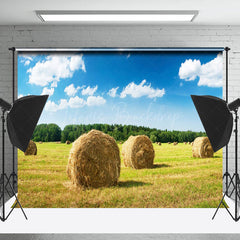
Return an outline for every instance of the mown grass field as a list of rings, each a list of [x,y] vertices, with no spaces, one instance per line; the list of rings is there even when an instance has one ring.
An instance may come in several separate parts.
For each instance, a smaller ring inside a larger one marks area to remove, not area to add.
[[[26,208],[210,208],[216,208],[222,197],[222,150],[215,153],[214,158],[201,159],[192,157],[192,146],[181,143],[176,146],[165,144],[161,146],[154,144],[155,153],[154,168],[150,169],[136,170],[124,167],[123,162],[121,166],[121,173],[118,186],[106,188],[85,190],[81,189],[72,188],[66,174],[66,168],[68,160],[68,156],[71,145],[55,143],[37,143],[38,152],[37,156],[25,156],[20,150],[18,154],[19,198],[22,205]]]

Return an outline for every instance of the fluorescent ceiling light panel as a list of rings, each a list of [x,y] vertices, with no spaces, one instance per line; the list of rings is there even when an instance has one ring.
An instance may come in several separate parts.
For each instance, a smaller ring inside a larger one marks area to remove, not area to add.
[[[79,12],[73,11],[36,11],[37,16],[44,22],[191,22],[195,18],[199,11],[77,11]]]

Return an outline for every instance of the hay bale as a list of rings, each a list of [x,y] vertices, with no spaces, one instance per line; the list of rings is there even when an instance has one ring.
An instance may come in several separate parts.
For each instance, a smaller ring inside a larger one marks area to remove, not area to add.
[[[35,143],[36,142],[34,142],[31,140],[30,139],[26,152],[25,150],[24,155],[37,155],[37,147]]]
[[[173,145],[177,145],[179,143],[177,142],[173,142]]]
[[[191,142],[190,145],[193,146],[193,143],[195,142]]]
[[[42,144],[42,141],[40,141],[37,143]]]
[[[152,168],[155,154],[152,142],[151,141],[147,136],[143,135],[140,135],[136,136],[130,136],[126,142],[122,145],[122,153],[125,167],[131,167],[135,169],[150,168]]]
[[[116,185],[118,181],[120,174],[120,158],[119,149],[117,144],[114,138],[100,131],[96,130],[91,130],[89,133],[81,135],[78,139],[74,141],[72,147],[70,151],[67,168],[67,174],[71,181],[75,186],[80,186],[97,188],[100,187]]]
[[[161,146],[161,142],[158,142],[158,145]]]
[[[171,144],[171,142],[168,142],[168,144]]]
[[[68,145],[71,143],[68,139],[66,142],[67,146]]]
[[[198,137],[194,140],[192,148],[193,157],[202,158],[209,158],[213,157],[214,152],[212,148],[211,144],[208,138],[209,137]]]

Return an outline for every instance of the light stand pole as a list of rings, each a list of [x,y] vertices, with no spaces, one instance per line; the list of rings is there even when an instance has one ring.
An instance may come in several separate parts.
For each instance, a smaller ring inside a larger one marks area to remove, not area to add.
[[[223,182],[225,177],[226,177],[225,191],[227,196],[228,196],[228,192],[227,188],[228,184],[228,179],[230,178],[231,180],[231,176],[228,171],[228,165],[229,167],[228,160],[228,143],[225,147],[226,153],[226,167],[225,172],[223,176]],[[228,102],[228,53],[230,49],[229,47],[225,47],[224,49],[226,52],[226,94],[225,98],[227,104]]]
[[[27,217],[21,205],[17,196],[14,191],[13,187],[10,182],[10,178],[8,178],[5,172],[5,130],[5,115],[6,109],[2,108],[2,117],[1,115],[2,123],[2,172],[1,176],[0,183],[2,186],[1,188],[2,190],[0,198],[1,201],[1,198],[3,202],[2,209],[2,216],[0,216],[0,220],[3,221],[7,220],[7,219],[11,213],[17,205],[18,204],[21,209],[24,216],[27,220]],[[6,217],[5,208],[5,191],[7,192],[10,198],[13,196],[15,197],[16,202],[13,206],[9,213],[8,213]],[[12,196],[9,192],[7,188],[7,186],[9,186],[12,193]],[[5,181],[6,179],[6,183]]]
[[[3,200],[3,207],[2,214],[2,218],[5,219],[5,198],[4,194],[5,188],[5,180],[4,182],[5,174],[5,163],[4,158],[5,154],[4,150],[5,151],[4,134],[5,130],[5,116],[4,118],[5,113],[5,109],[2,108],[2,117],[1,115],[2,123],[2,173],[1,177],[2,185],[2,194],[1,196]]]
[[[235,131],[234,129],[235,135],[235,172],[232,179],[235,177],[235,184],[234,188],[235,192],[235,216],[234,220],[237,221],[239,220],[239,217],[237,215],[237,200],[239,196],[238,187],[239,180],[238,169],[238,118],[237,109],[233,112],[235,112]]]

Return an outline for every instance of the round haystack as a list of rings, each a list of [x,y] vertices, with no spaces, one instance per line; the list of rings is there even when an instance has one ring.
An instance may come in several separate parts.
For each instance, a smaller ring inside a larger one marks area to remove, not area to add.
[[[30,140],[26,151],[23,153],[26,155],[37,155],[37,147],[35,143],[36,142],[34,142],[31,140]]]
[[[151,141],[147,136],[143,135],[140,135],[136,136],[130,136],[126,142],[122,145],[122,153],[125,167],[131,167],[135,169],[150,168],[152,168],[155,154],[152,142]]]
[[[120,158],[119,149],[117,144],[114,138],[100,131],[96,130],[91,130],[89,133],[81,135],[78,139],[74,141],[72,147],[70,151],[68,163],[67,168],[67,174],[70,179],[74,185],[78,186],[91,187],[95,188],[116,185],[118,181],[120,174]]]
[[[67,146],[68,145],[71,143],[68,139],[66,142]]]
[[[214,152],[212,148],[211,144],[208,138],[209,137],[197,137],[194,141],[192,147],[192,149],[193,157],[202,158],[209,158],[213,157]]]

